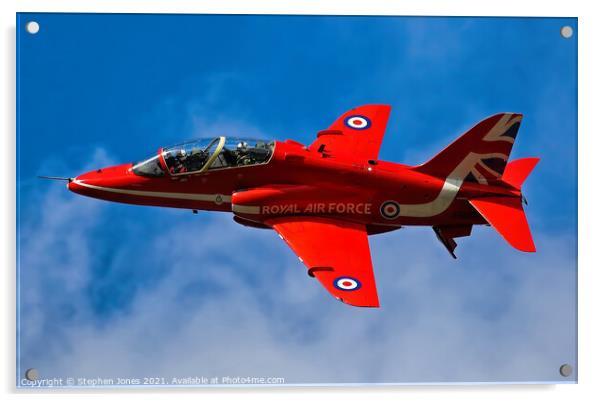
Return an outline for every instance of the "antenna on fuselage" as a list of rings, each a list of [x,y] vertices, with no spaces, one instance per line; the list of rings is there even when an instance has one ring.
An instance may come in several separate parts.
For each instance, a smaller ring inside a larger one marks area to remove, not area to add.
[[[54,176],[38,176],[38,178],[52,180],[58,180],[72,182],[73,180],[73,178],[64,177]]]

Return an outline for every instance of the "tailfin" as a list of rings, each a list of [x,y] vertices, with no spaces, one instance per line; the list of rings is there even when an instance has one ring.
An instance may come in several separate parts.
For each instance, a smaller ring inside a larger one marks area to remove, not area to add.
[[[519,250],[527,252],[535,252],[536,250],[523,208],[521,199],[517,197],[485,197],[468,200],[482,216],[510,245]]]
[[[412,168],[417,171],[442,178],[451,178],[487,184],[500,180],[503,174],[522,119],[522,114],[510,113],[500,113],[483,120],[456,140],[446,148],[426,163]]]

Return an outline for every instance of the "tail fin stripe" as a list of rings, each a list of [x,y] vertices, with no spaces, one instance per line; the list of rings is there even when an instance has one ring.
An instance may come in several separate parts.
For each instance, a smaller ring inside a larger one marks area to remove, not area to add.
[[[488,184],[488,182],[484,175],[479,172],[479,170],[475,168],[472,168],[469,174],[472,174],[475,179],[475,181],[479,183],[480,184],[484,184],[484,185]]]
[[[505,167],[507,158],[487,158],[485,159],[481,159],[480,164],[491,171],[491,173],[498,177],[502,175]]]
[[[465,180],[466,182],[470,182],[475,183],[479,182],[476,176],[477,173],[473,173],[474,169],[467,175],[467,176]]]
[[[518,127],[522,119],[522,115],[518,114],[513,114],[507,113],[502,115],[502,116],[483,138],[484,141],[505,141],[513,144],[517,133],[514,133],[514,136],[506,136],[505,134],[512,130],[514,125],[517,124],[516,131],[518,133]]]
[[[513,141],[516,137],[517,136],[520,125],[519,121],[518,123],[514,123],[503,135],[502,133],[502,137],[509,137],[513,139]]]
[[[456,168],[451,172],[450,177],[460,178],[464,179],[469,172],[476,170],[477,165],[482,167],[496,177],[500,176],[483,163],[482,162],[483,159],[500,159],[506,162],[507,158],[507,154],[499,153],[479,154],[471,152],[456,166]]]
[[[466,162],[466,158],[474,154],[482,156],[481,160],[495,158],[502,159],[498,161],[485,161],[483,165],[498,173],[492,173],[497,180],[502,174],[514,143],[522,118],[522,114],[512,113],[501,113],[483,120],[473,127],[428,161],[419,166],[415,166],[413,169],[420,172],[441,178],[447,177],[456,170],[459,165]],[[474,165],[461,172],[466,175],[480,161],[478,158],[473,160]],[[484,175],[489,178],[490,172],[479,168]]]

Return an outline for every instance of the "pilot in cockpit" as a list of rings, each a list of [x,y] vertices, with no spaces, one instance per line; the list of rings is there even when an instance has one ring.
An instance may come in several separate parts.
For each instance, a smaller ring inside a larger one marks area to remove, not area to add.
[[[174,169],[173,168],[173,173],[182,173],[187,172],[187,157],[186,152],[183,148],[177,152]]]
[[[242,141],[237,144],[236,149],[231,150],[226,147],[224,147],[221,153],[225,162],[226,166],[236,166],[240,164],[241,160],[247,153],[246,151],[247,147],[247,142]]]
[[[237,144],[236,151],[237,155],[237,159],[236,164],[239,165],[244,165],[248,164],[249,147],[247,142],[245,141],[241,141]]]

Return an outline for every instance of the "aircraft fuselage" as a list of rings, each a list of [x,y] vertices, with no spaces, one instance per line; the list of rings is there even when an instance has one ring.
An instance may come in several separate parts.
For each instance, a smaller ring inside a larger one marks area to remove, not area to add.
[[[483,195],[520,195],[511,189],[467,182],[451,184],[442,179],[418,172],[405,165],[382,161],[349,162],[308,148],[291,140],[274,143],[273,154],[267,163],[255,165],[219,168],[185,175],[166,175],[159,177],[148,177],[137,175],[132,171],[132,163],[103,168],[80,175],[68,183],[68,188],[75,193],[104,200],[132,204],[212,211],[233,212],[237,222],[261,228],[263,220],[294,215],[331,217],[367,225],[370,233],[378,233],[396,229],[404,225],[459,225],[486,224],[483,219],[465,199]]]

